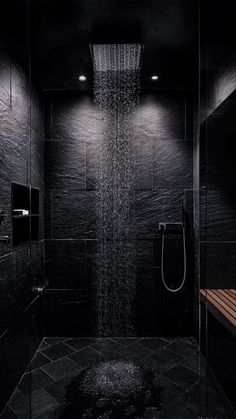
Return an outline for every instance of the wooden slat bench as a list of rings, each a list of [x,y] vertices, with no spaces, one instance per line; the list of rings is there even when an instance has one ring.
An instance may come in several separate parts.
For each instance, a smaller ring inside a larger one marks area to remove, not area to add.
[[[215,316],[221,321],[235,334],[236,332],[236,290],[232,289],[200,289],[200,297],[202,301],[206,303],[208,307]]]

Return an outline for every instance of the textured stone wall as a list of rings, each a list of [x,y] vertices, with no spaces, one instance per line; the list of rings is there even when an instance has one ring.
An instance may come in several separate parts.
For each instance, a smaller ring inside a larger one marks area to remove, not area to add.
[[[101,121],[95,110],[92,97],[78,92],[52,92],[46,94],[45,187],[46,279],[50,288],[47,318],[51,333],[65,333],[71,326],[71,319],[65,314],[73,304],[75,308],[73,317],[74,327],[73,334],[93,334],[95,317],[93,297],[93,286],[95,278],[95,269],[94,265],[96,242],[95,229],[94,188],[96,180],[94,169],[97,156],[96,151],[101,133]],[[192,98],[183,92],[171,91],[159,91],[158,93],[142,95],[135,116],[135,131],[133,141],[136,172],[136,194],[135,211],[137,262],[137,312],[136,319],[137,333],[153,335],[164,333],[189,333],[191,320],[191,286],[193,277],[192,247],[192,237],[189,233],[188,253],[189,257],[188,284],[178,296],[171,296],[165,292],[161,283],[160,270],[160,238],[158,234],[158,221],[181,221],[181,202],[185,201],[190,225],[192,225],[192,135]],[[56,319],[60,312],[59,307],[63,307],[65,319],[59,327]],[[173,275],[179,269],[173,263]],[[52,293],[57,299],[53,305]],[[169,314],[164,308],[169,304]]]
[[[16,14],[18,9],[17,4],[11,1],[3,3],[1,12],[0,47],[0,210],[4,210],[5,218],[0,228],[0,235],[9,235],[9,243],[0,242],[0,385],[1,389],[0,410],[7,400],[28,363],[37,344],[37,340],[34,332],[35,328],[36,310],[37,303],[29,308],[27,308],[37,296],[36,288],[44,286],[44,234],[43,221],[44,169],[44,137],[43,99],[42,94],[30,83],[29,70],[29,56],[27,28],[28,9],[21,2],[17,23],[13,22],[12,8],[16,7]],[[40,238],[38,242],[30,242],[17,246],[12,246],[11,191],[11,181],[39,188],[41,193],[41,215]]]
[[[201,202],[201,286],[211,288],[235,288],[236,263],[235,259],[236,243],[236,175],[235,156],[236,150],[234,138],[235,138],[235,114],[236,94],[234,92],[210,115],[202,126],[201,134],[201,194],[200,192]]]

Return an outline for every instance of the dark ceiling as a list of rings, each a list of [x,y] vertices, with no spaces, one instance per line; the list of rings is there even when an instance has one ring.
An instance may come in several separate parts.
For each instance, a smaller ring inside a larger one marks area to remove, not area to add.
[[[143,88],[150,89],[163,87],[168,88],[192,88],[196,81],[197,65],[197,3],[193,0],[36,0],[32,0],[31,5],[32,75],[46,89],[90,89],[92,85],[92,64],[89,47],[89,43],[106,43],[141,42],[144,46],[142,62],[141,83]],[[160,77],[158,82],[152,82],[149,77],[155,73]],[[78,80],[79,74],[85,74],[88,80],[83,83]]]

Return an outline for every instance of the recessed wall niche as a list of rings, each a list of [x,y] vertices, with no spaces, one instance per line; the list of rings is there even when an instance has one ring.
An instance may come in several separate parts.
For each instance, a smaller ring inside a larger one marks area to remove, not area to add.
[[[12,242],[14,247],[22,243],[30,241],[39,241],[39,226],[40,216],[39,212],[40,190],[36,188],[30,188],[29,186],[16,183],[12,183]]]

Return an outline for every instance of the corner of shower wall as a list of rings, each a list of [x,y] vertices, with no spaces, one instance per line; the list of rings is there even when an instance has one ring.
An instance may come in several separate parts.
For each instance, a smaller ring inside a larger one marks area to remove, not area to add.
[[[43,92],[32,82],[30,66],[29,2],[19,2],[11,0],[1,4],[1,20],[0,37],[1,41],[0,58],[0,124],[1,128],[0,155],[0,208],[3,212],[4,218],[1,224],[1,236],[8,236],[8,241],[0,242],[0,385],[1,389],[0,408],[1,411],[31,359],[40,339],[39,315],[40,291],[44,286],[44,243],[43,222],[44,168]],[[37,240],[32,240],[32,229],[26,241],[21,235],[19,244],[13,243],[13,222],[17,222],[12,213],[12,182],[23,186],[29,191],[31,187],[38,189],[40,193],[40,204]]]
[[[234,51],[235,38],[234,25],[231,13],[233,4],[228,0],[223,10],[220,4],[208,1],[201,5],[201,64],[200,68],[201,80],[200,137],[200,181],[199,185],[200,199],[200,287],[206,294],[205,298],[201,298],[200,309],[201,350],[206,358],[206,373],[205,384],[209,383],[207,375],[212,370],[227,395],[233,404],[235,399],[233,387],[232,370],[234,362],[233,355],[235,344],[234,331],[219,309],[221,302],[217,293],[225,298],[230,290],[235,288],[235,277],[236,273],[235,258],[235,244],[236,240],[235,219],[236,206],[235,201],[236,176],[235,171],[235,147],[233,139],[235,131],[234,127],[236,95],[236,56],[228,51]],[[216,310],[210,300],[212,291],[218,300],[219,305]],[[228,27],[224,34],[218,31],[220,27]],[[221,48],[227,44],[228,48]]]

